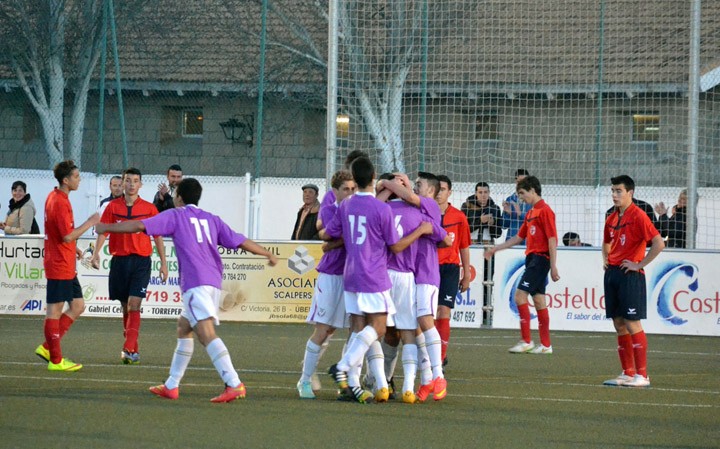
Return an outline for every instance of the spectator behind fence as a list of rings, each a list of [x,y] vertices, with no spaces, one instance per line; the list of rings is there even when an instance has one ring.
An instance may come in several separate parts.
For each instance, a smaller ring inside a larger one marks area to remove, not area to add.
[[[593,246],[587,243],[583,243],[578,233],[572,232],[568,232],[564,234],[562,239],[564,246],[579,247],[588,247]]]
[[[33,234],[40,234],[39,227],[35,219],[36,210],[30,194],[26,193],[27,185],[22,181],[15,181],[12,185],[11,189],[12,197],[9,202],[8,213],[5,221],[0,224],[0,229],[4,230],[6,235]]]
[[[173,164],[168,168],[167,175],[167,184],[161,182],[158,186],[158,191],[155,196],[153,202],[159,212],[174,208],[173,198],[174,198],[176,189],[183,177],[182,169],[178,164]]]
[[[303,204],[298,211],[296,220],[292,234],[291,240],[319,240],[319,232],[316,225],[320,206],[318,199],[319,189],[315,184],[307,184],[302,186],[303,198]]]
[[[671,209],[672,217],[668,213],[668,208],[661,202],[655,205],[655,211],[658,215],[659,229],[661,235],[666,241],[666,247],[671,248],[686,248],[687,228],[687,189],[683,189],[679,195],[677,204]]]
[[[506,236],[506,240],[508,240],[517,234],[524,220],[526,214],[531,209],[531,205],[524,202],[520,199],[516,191],[512,195],[508,196],[502,204],[503,212],[503,228],[508,230]],[[515,176],[515,184],[529,176],[529,172],[524,168],[516,169]]]
[[[501,210],[494,202],[490,196],[490,190],[489,185],[485,182],[478,182],[475,188],[475,194],[468,197],[461,207],[462,212],[466,215],[469,223],[471,232],[478,231],[476,242],[482,244],[494,244],[494,240],[502,234],[503,219]]]

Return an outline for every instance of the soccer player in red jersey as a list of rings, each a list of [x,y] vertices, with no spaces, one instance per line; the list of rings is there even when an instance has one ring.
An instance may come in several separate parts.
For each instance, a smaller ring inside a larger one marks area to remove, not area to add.
[[[62,356],[61,339],[75,321],[84,311],[85,305],[81,288],[76,271],[76,258],[81,259],[83,252],[76,246],[76,240],[99,221],[99,214],[93,214],[81,225],[75,229],[72,207],[68,196],[70,192],[78,189],[80,181],[80,172],[72,160],[59,162],[52,171],[59,184],[47,197],[45,205],[45,217],[44,266],[47,283],[46,301],[47,307],[44,325],[45,342],[37,347],[35,353],[48,362],[48,371],[76,371],[82,368],[82,364],[77,364]],[[70,306],[63,314],[65,302]]]
[[[151,257],[153,250],[149,235],[141,233],[117,234],[110,237],[109,250],[112,255],[109,277],[109,299],[121,301],[125,340],[121,354],[121,359],[124,364],[139,364],[138,341],[141,317],[140,313],[142,302],[145,297],[152,270]],[[142,186],[142,176],[140,170],[131,167],[124,171],[122,177],[124,195],[109,202],[102,215],[101,222],[109,224],[133,220],[142,220],[157,215],[158,211],[154,204],[139,198],[139,191]],[[162,237],[155,235],[154,239],[160,260],[160,277],[163,282],[167,281],[168,271]],[[107,235],[98,234],[95,247],[96,249],[91,259],[92,266],[99,269],[99,257]]]
[[[471,242],[469,225],[466,215],[460,210],[452,206],[448,201],[452,191],[452,183],[449,177],[442,175],[437,175],[440,186],[435,198],[439,206],[442,216],[442,225],[452,240],[452,246],[438,248],[438,253],[440,268],[440,280],[437,315],[435,325],[440,335],[441,341],[441,356],[444,367],[447,363],[447,349],[450,338],[450,325],[451,311],[454,307],[458,290],[463,293],[468,290],[471,276],[469,249]]]
[[[520,281],[515,294],[515,300],[520,318],[521,340],[508,351],[513,353],[552,354],[549,326],[549,317],[545,297],[545,288],[548,272],[555,283],[560,279],[557,267],[557,233],[554,213],[541,197],[541,186],[539,180],[533,175],[519,181],[516,187],[517,192],[521,199],[532,206],[526,215],[525,219],[517,235],[499,245],[485,251],[485,258],[490,259],[495,252],[520,243],[526,239],[526,252],[525,271]],[[537,348],[531,339],[530,324],[531,319],[528,301],[528,296],[532,296],[538,319],[538,327],[541,343]]]
[[[650,219],[633,201],[634,181],[627,174],[611,178],[612,190],[612,199],[616,210],[607,218],[604,228],[602,253],[605,272],[604,281],[606,317],[612,318],[617,335],[619,357],[623,371],[617,378],[605,381],[604,385],[617,386],[644,387],[651,385],[647,371],[647,340],[640,320],[646,318],[646,283],[643,269],[665,248],[664,241]],[[651,242],[650,250],[646,253],[647,242]]]

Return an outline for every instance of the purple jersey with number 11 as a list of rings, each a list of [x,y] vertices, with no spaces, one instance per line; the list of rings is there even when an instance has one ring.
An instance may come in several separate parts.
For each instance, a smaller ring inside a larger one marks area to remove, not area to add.
[[[389,206],[375,198],[371,193],[359,192],[342,202],[336,215],[326,227],[325,231],[330,237],[337,238],[342,237],[347,253],[343,277],[345,290],[350,292],[365,293],[374,293],[386,291],[392,287],[387,270],[388,246],[398,243],[399,237],[394,225],[393,215]]]
[[[150,235],[172,237],[174,242],[179,267],[180,285],[183,292],[198,286],[210,286],[221,289],[223,266],[217,246],[234,249],[245,243],[246,237],[234,231],[220,218],[193,205],[188,205],[181,208],[169,209],[151,218],[142,221],[145,226],[145,232]]]

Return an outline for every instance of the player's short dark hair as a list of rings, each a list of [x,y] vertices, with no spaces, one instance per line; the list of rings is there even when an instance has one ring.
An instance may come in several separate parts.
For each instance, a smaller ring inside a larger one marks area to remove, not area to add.
[[[478,187],[484,187],[488,188],[489,191],[490,189],[490,187],[488,183],[486,182],[479,182],[475,185],[475,189],[476,191]]]
[[[168,173],[171,171],[178,171],[182,172],[182,170],[181,166],[177,164],[173,164],[168,168],[167,173]]]
[[[393,180],[395,179],[395,175],[391,172],[385,172],[378,177],[378,180]]]
[[[622,184],[628,192],[635,189],[635,185],[634,181],[630,176],[626,175],[619,175],[610,179],[612,185],[618,185]]]
[[[522,189],[529,192],[532,188],[538,196],[542,196],[542,188],[540,182],[537,177],[533,176],[529,176],[517,182],[516,190]]]
[[[357,159],[361,157],[369,158],[369,156],[367,152],[360,150],[355,149],[357,150],[352,150],[346,157],[344,163],[344,167],[348,169],[349,169],[352,163]]]
[[[12,183],[11,190],[15,190],[18,187],[22,187],[23,191],[27,192],[27,186],[25,182],[19,180]]]
[[[375,170],[373,165],[369,158],[365,157],[359,157],[352,162],[351,167],[351,172],[359,189],[366,188],[372,181],[375,174]]]
[[[142,175],[140,170],[134,167],[129,167],[123,171],[123,178],[127,175],[132,174],[130,175],[135,175],[139,176],[140,180],[142,180]]]
[[[449,177],[445,175],[437,175],[436,177],[438,181],[438,183],[443,182],[447,183],[448,187],[448,190],[452,190],[452,183]],[[439,186],[438,188],[438,193],[439,191]]]
[[[184,178],[178,185],[176,194],[182,198],[184,204],[192,204],[197,206],[201,197],[202,193],[202,187],[198,180],[194,178]]]
[[[331,188],[339,189],[344,182],[353,180],[352,173],[348,170],[342,170],[338,171],[334,173],[331,179]]]
[[[55,178],[61,186],[64,179],[70,176],[73,171],[79,168],[75,165],[73,160],[66,160],[56,164],[53,169],[53,173]]]
[[[420,171],[418,174],[418,178],[426,180],[429,186],[431,186],[434,190],[435,196],[439,191],[440,187],[438,177],[430,172],[426,172]]]
[[[520,176],[528,176],[530,175],[527,169],[521,168],[520,168],[515,171],[515,177]]]

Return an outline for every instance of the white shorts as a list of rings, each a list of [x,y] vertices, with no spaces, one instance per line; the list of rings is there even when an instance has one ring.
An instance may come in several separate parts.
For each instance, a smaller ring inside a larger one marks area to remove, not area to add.
[[[438,287],[430,284],[417,284],[416,287],[417,313],[417,317],[421,317],[429,315],[436,316],[438,301]]]
[[[352,314],[361,316],[367,314],[385,313],[390,314],[395,313],[395,308],[392,300],[390,296],[390,290],[372,293],[362,292],[344,292],[345,306],[346,312]]]
[[[334,328],[345,328],[349,327],[349,321],[345,312],[345,304],[343,295],[344,291],[343,275],[332,275],[319,272],[310,309],[306,322],[311,323],[325,324]]]
[[[210,318],[214,318],[215,325],[219,325],[218,312],[221,295],[221,290],[211,286],[199,286],[190,289],[182,293],[183,305],[183,309],[181,316],[187,319],[193,329],[198,322]]]
[[[396,313],[388,318],[388,326],[393,326],[401,330],[411,330],[416,329],[417,325],[415,286],[414,274],[410,272],[399,272],[392,270],[387,270],[392,283],[390,294],[396,309]]]

